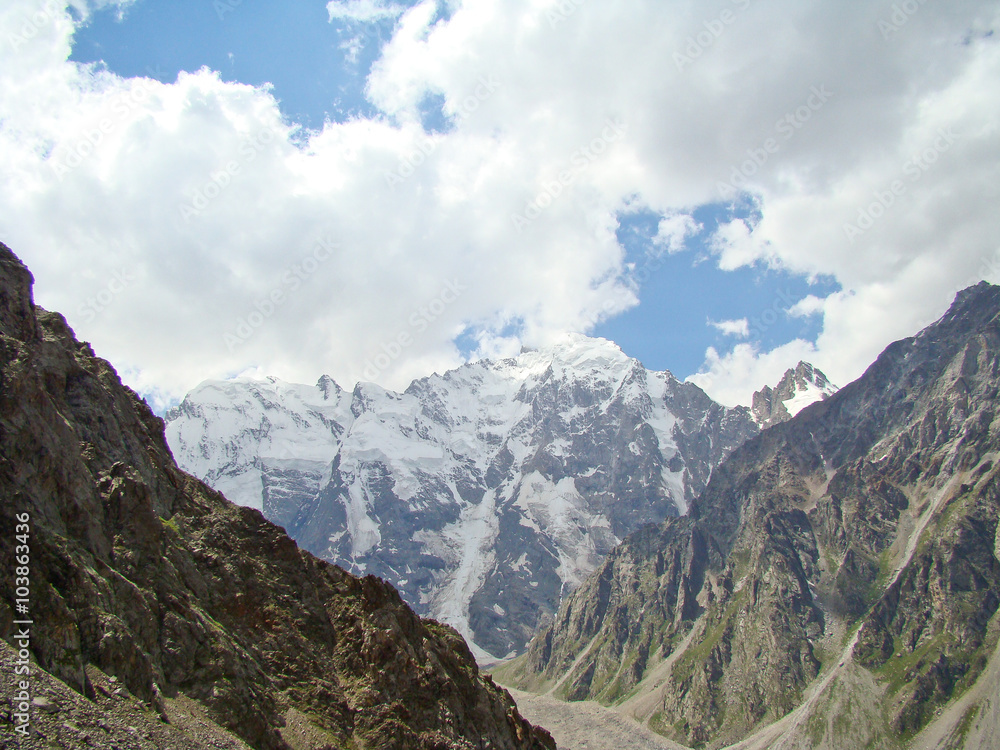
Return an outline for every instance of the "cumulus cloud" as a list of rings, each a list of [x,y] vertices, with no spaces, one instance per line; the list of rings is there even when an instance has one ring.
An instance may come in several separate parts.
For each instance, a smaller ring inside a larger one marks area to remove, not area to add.
[[[787,311],[789,316],[797,318],[805,318],[822,313],[824,309],[824,300],[814,295],[808,295],[791,306]]]
[[[666,216],[659,222],[657,234],[653,239],[654,245],[663,248],[669,253],[673,254],[684,250],[688,239],[699,232],[703,228],[692,216],[685,214],[676,214],[671,216]]]
[[[815,361],[817,352],[811,343],[800,339],[796,339],[770,351],[762,352],[753,343],[741,343],[722,355],[712,346],[706,352],[706,363],[701,372],[688,378],[720,402],[728,406],[747,405],[751,403],[753,393],[766,385],[774,386],[778,383],[786,370],[800,361]]]
[[[749,321],[745,318],[734,320],[710,321],[710,325],[720,331],[723,335],[746,339],[750,334]]]
[[[720,400],[742,397],[805,357],[842,384],[857,376],[883,346],[943,313],[956,287],[992,270],[1000,227],[996,186],[1000,184],[998,3],[972,0],[924,4],[898,18],[892,2],[836,5],[813,0],[591,3],[515,0],[456,3],[445,20],[431,1],[407,9],[373,0],[329,3],[331,19],[400,19],[367,80],[366,95],[381,114],[302,133],[285,120],[269,90],[227,82],[208,69],[183,74],[173,83],[124,78],[67,61],[74,24],[62,9],[23,35],[38,6],[29,0],[10,0],[0,15],[0,236],[33,267],[40,303],[65,312],[80,334],[121,367],[134,386],[175,398],[203,378],[230,375],[251,367],[304,382],[327,372],[346,385],[371,375],[388,387],[462,362],[454,339],[470,334],[487,354],[541,343],[564,330],[582,330],[637,303],[615,233],[619,211],[638,206],[663,215],[657,243],[675,253],[694,230],[690,213],[700,205],[751,194],[759,215],[724,225],[709,243],[722,270],[763,263],[795,273],[833,276],[844,291],[797,307],[795,314],[823,315],[820,339],[762,352],[744,341],[728,352],[709,351],[698,381]],[[451,124],[442,132],[425,132],[421,108],[431,97]]]

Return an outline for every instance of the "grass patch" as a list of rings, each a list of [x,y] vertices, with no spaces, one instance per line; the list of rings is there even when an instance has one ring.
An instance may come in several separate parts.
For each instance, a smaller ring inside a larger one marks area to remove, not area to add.
[[[179,527],[174,517],[168,519],[160,518],[162,525],[168,528],[172,531],[179,536],[181,536],[181,532]]]
[[[835,578],[841,566],[841,562],[838,562],[838,557],[831,545],[826,547],[823,551],[823,555],[826,565],[828,574],[831,578]],[[840,555],[841,561],[842,559],[842,555]]]
[[[739,613],[748,597],[747,589],[741,589],[727,606],[717,624],[710,627],[700,640],[693,644],[678,658],[673,667],[671,673],[676,683],[682,683],[691,677],[696,666],[706,661],[731,625],[732,621]]]
[[[744,547],[739,549],[735,549],[730,552],[727,562],[729,568],[732,572],[732,578],[735,583],[742,579],[747,573],[749,568],[751,557],[751,551]]]
[[[669,722],[662,710],[658,710],[651,715],[647,724],[652,731],[662,736],[685,745],[688,741],[688,736],[689,727],[688,722],[683,719],[679,719],[673,722]]]
[[[966,737],[980,708],[977,704],[967,709],[958,723],[954,732],[950,738],[948,747],[953,748],[964,748],[966,744]]]
[[[552,685],[553,681],[545,677],[540,673],[531,672],[527,665],[527,654],[523,654],[507,662],[496,665],[483,672],[491,676],[497,683],[527,692],[536,693],[543,693]]]
[[[894,567],[892,564],[891,546],[883,550],[879,556],[877,562],[878,571],[874,582],[870,585],[868,590],[865,595],[864,600],[866,607],[871,607],[884,593],[890,578],[894,572]]]
[[[939,633],[912,653],[907,654],[902,650],[900,639],[896,638],[894,644],[894,652],[885,663],[873,672],[888,684],[888,694],[894,694],[914,679],[917,675],[910,676],[911,672],[918,669],[927,655],[944,647],[948,639],[943,633]]]

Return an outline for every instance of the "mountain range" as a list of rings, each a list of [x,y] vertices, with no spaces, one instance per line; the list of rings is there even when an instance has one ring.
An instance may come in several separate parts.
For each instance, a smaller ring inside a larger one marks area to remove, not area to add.
[[[326,376],[314,386],[292,385],[275,379],[204,382],[166,415],[168,440],[180,465],[241,504],[260,509],[305,548],[352,571],[376,574],[392,583],[417,611],[451,624],[473,642],[483,661],[518,653],[537,628],[551,620],[563,596],[578,586],[622,539],[642,525],[685,514],[694,498],[703,490],[715,466],[759,429],[747,408],[723,408],[693,384],[681,382],[668,372],[651,372],[608,341],[573,335],[544,350],[526,351],[516,358],[472,363],[446,373],[416,380],[401,394],[363,382],[348,393]]]
[[[510,696],[480,670],[462,637],[447,625],[417,617],[391,586],[372,576],[358,578],[301,550],[282,530],[253,509],[237,506],[176,466],[164,437],[164,424],[87,344],[78,341],[62,316],[34,305],[31,274],[6,246],[0,245],[0,527],[4,535],[0,548],[0,660],[2,664],[0,746],[25,748],[94,747],[128,750],[217,748],[283,750],[334,748],[418,750],[555,750],[550,736],[521,718]]]
[[[667,737],[689,747],[792,748],[1000,748],[1000,532],[1000,423],[995,412],[1000,386],[1000,288],[984,283],[960,293],[947,315],[916,336],[892,344],[858,380],[747,441],[722,464],[686,514],[639,530],[611,552],[597,572],[565,599],[552,625],[531,641],[525,655],[498,670],[499,680],[569,700],[596,699],[640,720]],[[758,400],[761,414],[773,414],[764,395]]]
[[[32,675],[19,695],[6,679],[0,697],[12,703],[0,739],[5,747],[23,715],[33,720],[19,747],[359,748],[555,750],[551,735],[523,720],[511,698],[476,662],[521,653],[492,672],[501,683],[571,701],[598,700],[687,748],[947,750],[1000,747],[1000,420],[1000,288],[983,283],[962,292],[941,321],[887,348],[862,377],[838,391],[817,368],[803,362],[754,396],[751,407],[724,408],[668,372],[651,372],[607,341],[576,336],[512,359],[479,362],[416,381],[400,394],[362,383],[347,393],[325,376],[314,386],[245,379],[204,383],[162,422],[59,316],[34,305],[30,272],[0,244],[0,482],[3,567],[19,576],[0,578],[0,660],[6,673]],[[181,470],[170,449],[215,487]]]

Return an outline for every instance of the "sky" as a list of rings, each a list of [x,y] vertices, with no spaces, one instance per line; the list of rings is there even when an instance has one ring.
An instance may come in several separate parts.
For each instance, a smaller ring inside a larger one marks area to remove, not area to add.
[[[312,383],[326,373],[346,388],[363,379],[392,388],[480,357],[509,356],[575,331],[609,338],[651,369],[668,369],[726,404],[748,403],[753,392],[805,358],[842,386],[859,376],[889,342],[914,334],[943,314],[958,290],[984,279],[1000,283],[1000,1],[638,0],[353,0],[274,2],[259,0],[5,0],[0,11],[0,236],[33,270],[37,303],[57,311],[159,411],[203,380],[249,374]]]

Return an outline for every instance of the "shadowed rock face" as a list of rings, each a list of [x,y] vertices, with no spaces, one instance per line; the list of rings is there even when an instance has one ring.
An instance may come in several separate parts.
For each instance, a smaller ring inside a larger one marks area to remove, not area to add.
[[[933,722],[943,704],[964,694],[996,696],[998,688],[995,650],[1000,633],[1000,466],[1000,423],[995,414],[1000,385],[1000,288],[983,284],[960,293],[948,315],[916,337],[892,344],[858,381],[749,441],[719,468],[687,518],[673,519],[630,536],[562,607],[553,626],[533,639],[525,656],[502,673],[503,678],[526,687],[554,686],[566,698],[623,702],[660,732],[687,745],[719,747],[744,738],[793,712],[767,747],[900,747]],[[990,708],[978,697],[945,733],[958,748],[967,736],[987,736],[997,728],[978,721]]]
[[[119,380],[112,367],[75,339],[62,316],[33,306],[30,274],[8,248],[0,244],[0,526],[0,567],[13,568],[13,532],[16,514],[30,513],[32,652],[39,666],[84,695],[94,695],[88,668],[114,676],[134,695],[158,708],[179,695],[198,702],[211,720],[258,748],[288,748],[281,730],[290,714],[336,745],[364,748],[554,748],[548,735],[523,721],[509,696],[479,671],[464,641],[453,629],[415,616],[392,587],[373,577],[359,579],[305,552],[257,511],[239,507],[177,468],[164,439],[164,424]],[[0,634],[9,639],[14,621],[12,579],[0,577]]]

